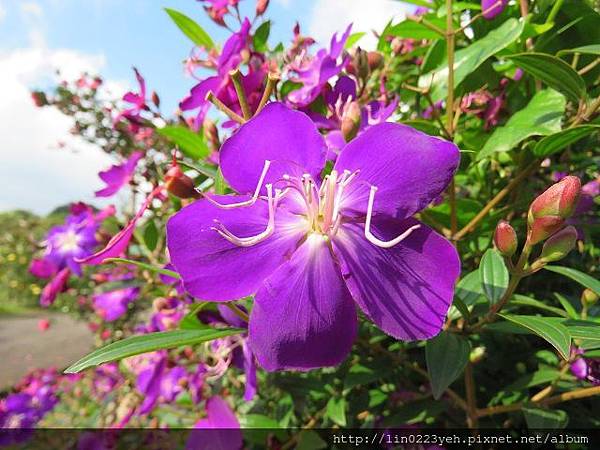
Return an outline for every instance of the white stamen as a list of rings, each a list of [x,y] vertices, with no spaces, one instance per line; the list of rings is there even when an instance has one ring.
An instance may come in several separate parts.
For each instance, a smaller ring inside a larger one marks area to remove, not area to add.
[[[276,189],[274,197],[271,183],[266,185],[268,199],[269,217],[266,229],[262,232],[254,236],[241,238],[236,236],[229,231],[220,223],[220,228],[211,228],[216,231],[223,237],[230,242],[238,246],[245,247],[249,247],[257,244],[265,240],[271,236],[274,231],[275,225],[275,211],[277,204],[277,198],[280,197],[281,191]]]
[[[396,245],[402,241],[412,233],[416,229],[420,228],[419,224],[412,226],[400,235],[393,239],[389,241],[383,241],[377,238],[372,234],[370,230],[372,215],[373,206],[375,194],[377,190],[377,187],[371,186],[368,203],[367,210],[367,214],[365,224],[365,237],[368,241],[377,246],[383,248],[390,248]]]
[[[269,160],[265,160],[264,166],[254,193],[252,197],[248,200],[242,202],[227,204],[222,204],[209,197],[206,193],[198,192],[212,204],[222,209],[232,209],[249,206],[252,206],[257,200],[265,178],[271,163]]]

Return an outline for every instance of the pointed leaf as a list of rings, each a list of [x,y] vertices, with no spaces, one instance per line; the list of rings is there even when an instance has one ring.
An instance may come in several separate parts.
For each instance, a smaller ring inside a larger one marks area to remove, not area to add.
[[[554,89],[558,90],[576,104],[586,96],[586,89],[585,82],[581,76],[568,64],[564,61],[556,57],[549,54],[529,52],[507,56],[513,63]]]
[[[186,330],[181,330],[153,333],[133,336],[110,344],[94,351],[81,359],[66,369],[64,373],[77,373],[86,368],[140,354],[154,351],[162,349],[168,349],[188,345],[192,345],[245,332],[246,330],[234,328],[226,329]]]
[[[188,128],[181,126],[173,126],[169,125],[162,128],[156,129],[157,133],[165,137],[177,145],[182,152],[187,156],[193,159],[201,159],[209,155],[209,149],[204,140],[199,134],[194,132]]]
[[[468,362],[471,348],[469,341],[462,336],[443,331],[439,335],[427,342],[426,347],[426,355],[427,367],[431,383],[432,394],[435,399],[439,399],[442,394],[461,373]]]
[[[495,304],[503,295],[506,291],[509,281],[509,274],[502,257],[495,249],[488,249],[480,261],[479,272],[480,280],[482,285],[483,291],[492,304]]]
[[[557,349],[561,356],[566,360],[568,360],[570,352],[571,337],[568,330],[565,326],[550,318],[535,316],[514,315],[504,314],[498,314],[503,318],[513,323],[526,329],[544,339]]]
[[[529,429],[561,429],[565,428],[568,422],[569,418],[566,412],[561,410],[554,410],[532,407],[524,407],[523,412]]]
[[[560,50],[557,54],[557,56],[562,56],[569,53],[574,54],[574,53],[594,55],[600,55],[600,44],[593,44],[570,49]]]
[[[180,275],[176,272],[166,269],[160,268],[138,261],[128,259],[124,258],[108,258],[103,261],[106,263],[112,262],[117,263],[129,264],[134,265],[146,270],[157,273],[165,275],[172,278],[179,279]]]
[[[566,267],[553,265],[548,265],[543,268],[545,269],[563,275],[570,278],[585,287],[593,291],[598,295],[600,295],[600,281],[597,279],[589,275],[574,269]]]
[[[533,149],[533,153],[538,157],[546,157],[555,153],[580,140],[594,132],[600,130],[600,125],[596,124],[585,124],[563,130],[545,137],[538,142]]]
[[[504,126],[496,128],[479,153],[477,158],[482,159],[498,152],[505,152],[510,150],[527,138],[533,136],[544,136],[559,132],[566,105],[565,97],[556,91],[547,89],[536,93],[527,106],[511,116]]]
[[[164,8],[167,13],[173,21],[184,34],[195,44],[208,50],[212,49],[214,47],[214,43],[206,31],[192,19],[180,12],[170,8]]]
[[[523,30],[524,22],[518,20],[514,18],[510,18],[501,25],[491,31],[484,37],[476,41],[466,48],[459,50],[455,53],[454,74],[454,82],[456,88],[466,77],[477,69],[486,60],[518,39]],[[431,88],[430,92],[433,100],[438,101],[445,97],[448,87],[448,68],[447,63],[431,72],[421,76],[418,83],[420,88]]]

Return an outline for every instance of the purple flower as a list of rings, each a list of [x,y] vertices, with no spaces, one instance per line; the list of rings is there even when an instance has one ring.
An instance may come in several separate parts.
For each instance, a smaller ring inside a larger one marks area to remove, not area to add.
[[[581,380],[585,380],[595,385],[600,385],[600,359],[586,358],[580,355],[571,364],[570,369],[572,374],[577,378]],[[576,353],[580,354],[584,352],[577,350]]]
[[[30,264],[29,268],[29,272],[34,276],[40,278],[46,279],[52,277],[56,272],[56,266],[51,262],[47,259],[42,258],[40,259],[33,259]]]
[[[234,413],[225,400],[218,396],[214,396],[206,401],[206,418],[199,420],[194,426],[195,430],[191,431],[186,444],[186,450],[238,450],[242,447],[243,441],[239,423]]]
[[[99,177],[105,182],[107,186],[100,190],[95,192],[96,197],[109,197],[115,194],[124,186],[130,182],[134,174],[137,163],[143,156],[143,152],[136,151],[123,163],[119,165],[113,165],[108,169],[99,173]]]
[[[483,13],[483,18],[490,20],[494,18],[503,12],[505,8],[508,3],[508,0],[481,0],[481,9]]]
[[[325,163],[326,144],[313,123],[304,113],[290,110],[280,103],[271,103],[257,116],[242,126],[223,146],[220,153],[221,169],[226,181],[241,195],[207,197],[189,205],[170,218],[167,224],[167,241],[171,259],[190,294],[203,300],[228,301],[256,294],[249,324],[249,343],[261,366],[270,371],[284,369],[308,369],[339,364],[349,353],[357,332],[356,302],[362,311],[386,333],[402,340],[428,339],[439,332],[452,299],[454,286],[460,270],[460,262],[454,246],[425,225],[410,217],[424,208],[445,189],[458,165],[459,153],[455,145],[400,124],[386,123],[371,127],[343,148],[330,174],[321,180],[320,174]]]
[[[126,288],[118,289],[103,293],[94,295],[93,298],[93,305],[96,312],[102,319],[108,322],[115,321],[126,313],[129,304],[137,298],[140,290],[138,287],[128,287]]]
[[[66,290],[68,280],[70,276],[71,272],[68,268],[64,268],[43,288],[40,298],[40,305],[46,307],[51,305],[55,300],[58,294]]]
[[[113,123],[116,124],[125,117],[130,123],[130,128],[133,133],[137,133],[142,123],[141,112],[149,108],[146,103],[146,84],[144,79],[136,68],[133,68],[139,87],[139,93],[128,92],[123,96],[123,100],[131,105],[130,107],[122,111],[114,118]]]
[[[306,106],[313,102],[321,93],[331,78],[339,74],[347,65],[350,61],[350,57],[346,55],[342,56],[345,44],[351,30],[352,24],[350,24],[345,31],[339,38],[337,33],[333,35],[329,50],[324,48],[319,50],[314,56],[308,56],[303,51],[289,67],[290,71],[295,73],[295,76],[290,77],[291,81],[302,83],[302,87],[291,92],[287,97],[288,101],[297,106]]]
[[[226,15],[230,14],[229,8],[232,7],[236,8],[240,0],[197,0],[204,3],[204,8],[211,19],[216,23],[222,26],[226,26],[224,19]]]

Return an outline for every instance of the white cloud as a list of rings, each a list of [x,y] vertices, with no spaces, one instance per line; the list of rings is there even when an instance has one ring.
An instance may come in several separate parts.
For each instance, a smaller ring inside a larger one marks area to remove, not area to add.
[[[61,69],[61,78],[71,79],[86,71],[96,73],[104,64],[104,57],[100,55],[86,55],[70,49],[52,50],[32,47],[0,53],[0,153],[0,177],[2,184],[0,191],[0,210],[19,208],[32,210],[38,213],[47,213],[59,205],[79,200],[95,203],[93,191],[101,185],[96,173],[113,162],[109,157],[96,147],[68,133],[72,125],[71,119],[51,108],[35,108],[30,95],[30,88],[58,81],[55,70]],[[58,142],[64,142],[64,148],[59,148]]]
[[[373,49],[377,41],[373,35],[372,30],[381,31],[392,17],[398,20],[404,17],[406,12],[413,8],[396,0],[316,0],[310,14],[309,31],[312,36],[324,45],[328,43],[333,33],[337,31],[343,31],[349,23],[353,23],[353,32],[359,31],[369,33],[359,41],[362,48]]]
[[[5,18],[7,14],[6,8],[1,2],[0,5],[0,22],[2,22]]]

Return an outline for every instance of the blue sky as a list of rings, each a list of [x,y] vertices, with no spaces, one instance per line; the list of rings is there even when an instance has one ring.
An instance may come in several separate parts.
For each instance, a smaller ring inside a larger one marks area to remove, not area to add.
[[[0,211],[18,208],[29,209],[39,213],[47,213],[57,206],[80,199],[99,205],[92,193],[101,186],[96,173],[114,162],[100,151],[68,135],[71,123],[56,111],[34,108],[29,97],[29,88],[52,86],[58,80],[54,74],[59,68],[67,78],[73,78],[85,70],[102,75],[110,91],[120,94],[134,84],[131,66],[137,66],[146,78],[149,89],[156,90],[161,97],[165,114],[171,112],[195,82],[184,75],[181,63],[191,50],[191,44],[172,23],[162,8],[167,7],[182,11],[199,22],[217,42],[223,42],[228,32],[210,21],[196,0],[0,0],[0,99],[0,159],[0,175],[4,187],[0,192]],[[353,21],[355,31],[380,30],[391,17],[401,17],[406,8],[401,2],[393,0],[271,0],[267,16],[273,22],[270,43],[289,42],[295,22],[299,21],[304,32],[325,43],[331,34]],[[255,0],[241,0],[242,11],[254,11]],[[66,148],[57,147],[58,141],[66,143]],[[360,44],[369,45],[369,37]],[[118,204],[122,199],[111,199]]]

